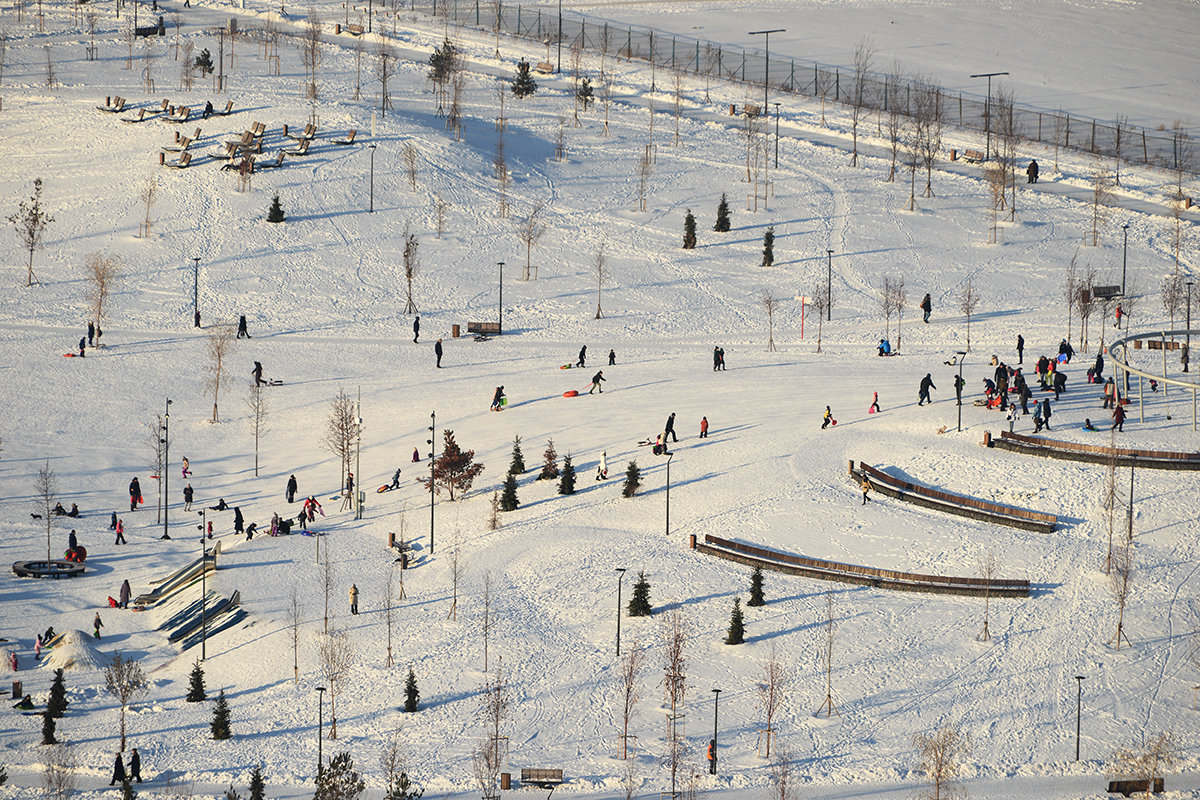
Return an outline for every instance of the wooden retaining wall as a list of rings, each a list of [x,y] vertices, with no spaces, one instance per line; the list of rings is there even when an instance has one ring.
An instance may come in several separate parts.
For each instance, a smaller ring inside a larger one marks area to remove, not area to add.
[[[1200,470],[1200,453],[1117,448],[1047,439],[1002,431],[999,439],[987,435],[985,445],[1010,451],[1053,458],[1094,463],[1106,463],[1115,458],[1117,466],[1130,466],[1152,469],[1175,470]]]

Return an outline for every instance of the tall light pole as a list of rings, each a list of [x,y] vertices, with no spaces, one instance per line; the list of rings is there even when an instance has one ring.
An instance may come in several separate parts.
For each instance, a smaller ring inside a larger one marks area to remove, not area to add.
[[[778,169],[779,136],[779,130],[780,102],[774,102],[776,111],[775,120],[775,138],[774,161],[774,168]]]
[[[562,33],[562,0],[559,0],[558,5],[558,14],[557,57],[557,64],[556,73],[561,75],[561,57]]]
[[[994,72],[990,73],[973,74],[968,77],[975,78],[986,77],[988,81],[987,97],[985,103],[985,123],[986,135],[985,160],[990,160],[990,106],[991,84],[991,78],[995,76],[1005,76],[1011,74],[1007,72]]]
[[[766,57],[764,63],[764,99],[762,113],[766,114],[768,110],[769,65],[769,37],[771,33],[783,32],[787,29],[770,29],[772,30],[751,31],[748,35],[764,35],[766,44]]]
[[[171,399],[167,397],[163,428],[164,458],[163,471],[164,503],[163,532],[162,540],[170,540],[169,531],[169,474],[170,470],[169,455],[169,410],[172,403]]]
[[[1122,297],[1124,297],[1126,288],[1127,247],[1128,237],[1128,231],[1129,225],[1127,223],[1122,225],[1123,235],[1123,252],[1122,275]]]
[[[356,520],[362,520],[362,504],[360,499],[365,496],[361,488],[362,473],[360,469],[361,449],[361,437],[363,426],[363,422],[361,406],[361,385],[358,390],[356,426],[356,440],[355,473],[359,478],[354,484],[352,500]]]
[[[430,451],[428,455],[430,460],[430,530],[429,534],[430,540],[430,554],[432,555],[434,551],[434,466],[436,450],[435,444],[436,412],[431,412],[431,424],[428,429],[430,435],[427,443],[430,447]]]
[[[318,695],[318,766],[317,775],[320,776],[323,768],[323,746],[322,742],[323,736],[323,693],[327,690],[324,686],[315,688]]]
[[[958,372],[958,380],[956,385],[957,411],[958,416],[957,429],[961,433],[961,408],[962,410],[961,394],[963,382],[962,375],[962,368],[966,353],[965,351],[957,351],[959,371]]]
[[[615,572],[619,573],[618,582],[617,613],[616,638],[616,648],[617,656],[620,656],[621,611],[622,605],[621,598],[623,577],[628,568],[616,568]]]
[[[711,745],[712,750],[710,762],[710,774],[717,775],[717,754],[716,750],[717,746],[719,694],[722,690],[719,688],[713,688],[712,691],[714,695],[714,722],[713,735]]]
[[[827,315],[827,321],[831,321],[831,309],[832,305],[831,286],[832,270],[831,261],[833,249],[827,249],[827,293],[826,297]]]
[[[669,536],[670,530],[670,467],[674,452],[668,455],[666,467],[666,518],[665,535]],[[665,446],[665,436],[664,438],[664,448]]]
[[[499,326],[498,333],[502,334],[503,330],[503,269],[505,262],[498,262],[499,270],[499,291],[498,314],[498,324]]]
[[[207,629],[206,618],[206,585],[207,559],[206,536],[207,532],[206,509],[202,509],[199,513],[203,521],[199,527],[201,531],[200,541],[201,545],[201,557],[200,566],[202,577],[201,611],[202,623],[202,647],[200,660],[204,661],[206,657],[206,633]]]
[[[198,304],[198,268],[200,257],[193,257],[193,295],[194,317],[194,327],[200,327],[200,314]]]
[[[373,180],[374,172],[374,162],[376,146],[376,143],[372,142],[369,146],[370,152],[370,198],[369,213],[373,213],[374,209],[373,204],[373,188],[374,184]]]
[[[1075,760],[1080,761],[1080,744],[1081,722],[1081,702],[1082,682],[1086,677],[1081,675],[1076,675],[1075,678],[1077,681],[1077,719],[1076,742],[1076,747]]]
[[[1195,281],[1186,281],[1187,291],[1187,329],[1185,346],[1188,358],[1183,364],[1183,372],[1188,372],[1188,364],[1190,360],[1190,312],[1192,288]]]

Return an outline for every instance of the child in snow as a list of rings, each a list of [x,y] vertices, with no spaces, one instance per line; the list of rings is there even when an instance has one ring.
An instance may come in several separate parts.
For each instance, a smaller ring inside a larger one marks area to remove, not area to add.
[[[863,498],[862,505],[865,505],[869,500],[869,494],[872,489],[871,485],[868,479],[864,476],[861,481],[860,486]]]
[[[873,392],[873,401],[867,413],[871,414],[878,413],[880,409],[878,401],[878,392]]]
[[[1085,423],[1082,429],[1089,431],[1096,431],[1097,429],[1093,425],[1090,418],[1085,418]]]
[[[615,361],[616,357],[614,349],[610,349],[610,352],[608,358],[608,365],[611,366],[615,365]]]
[[[94,618],[93,624],[94,630],[94,636],[97,640],[101,638],[100,629],[104,626],[101,619],[100,614],[97,612]]]
[[[703,416],[700,425],[700,429],[699,438],[708,438],[708,434],[709,424],[706,416]]]
[[[389,489],[395,490],[399,488],[399,484],[401,472],[401,468],[397,468],[393,476]]]
[[[832,420],[832,415],[830,406],[827,405],[823,417],[823,423],[820,429],[826,429],[830,424]]]
[[[420,462],[420,456],[418,448],[414,448],[411,459],[413,463]]]
[[[599,464],[597,468],[596,479],[598,481],[607,479],[608,472],[607,463],[607,456],[606,451],[602,451]]]
[[[501,403],[503,398],[505,397],[503,385],[496,387],[492,400],[490,411],[500,411],[502,407]]]
[[[118,519],[116,529],[116,539],[114,544],[127,544],[126,540],[124,536],[124,526],[122,520]]]
[[[185,456],[182,460],[182,476],[185,480],[191,475],[189,459]]]

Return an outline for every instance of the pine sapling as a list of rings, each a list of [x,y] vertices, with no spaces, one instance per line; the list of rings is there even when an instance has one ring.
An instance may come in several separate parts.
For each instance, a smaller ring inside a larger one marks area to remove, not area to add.
[[[417,684],[417,680],[413,668],[410,666],[405,684],[405,692],[404,711],[408,713],[415,713],[418,709],[420,695]]]
[[[47,711],[55,718],[60,718],[64,715],[68,705],[65,686],[64,669],[56,669],[54,680],[51,687],[47,707]]]
[[[752,572],[751,579],[750,597],[746,606],[755,607],[765,606],[765,601],[763,593],[763,574],[761,566],[756,566]]]
[[[521,438],[518,434],[514,439],[512,454],[512,458],[508,472],[511,474],[524,474],[526,467],[521,446]]]
[[[213,718],[210,724],[210,727],[213,739],[222,740],[229,739],[231,735],[230,726],[230,712],[223,687],[220,692],[214,708]]]
[[[635,461],[631,461],[626,472],[626,478],[623,486],[622,493],[624,497],[633,497],[641,486],[640,475],[640,470]]]
[[[690,209],[688,209],[685,216],[685,229],[683,243],[683,249],[694,249],[697,243],[696,228],[696,221]]]
[[[250,795],[249,800],[265,800],[265,782],[263,777],[261,764],[257,764],[253,769],[250,781],[249,789]]]
[[[207,696],[205,688],[203,667],[199,661],[196,661],[190,675],[190,684],[189,691],[185,699],[188,702],[202,702],[206,700]]]
[[[42,745],[52,745],[57,743],[55,736],[56,720],[48,708],[43,714],[42,735]]]
[[[571,455],[568,453],[564,458],[558,490],[559,495],[570,495],[575,493],[576,473],[572,461]]]
[[[500,509],[505,512],[516,510],[519,506],[519,502],[517,494],[517,484],[515,475],[511,473],[506,478],[503,491],[500,500]]]
[[[267,221],[271,223],[281,223],[285,221],[285,215],[282,208],[279,194],[275,192],[267,217]]]
[[[730,214],[726,195],[723,193],[718,207],[716,219],[713,230],[717,232],[729,232],[731,225]]]
[[[731,645],[739,645],[744,643],[744,624],[740,598],[735,598],[728,633],[724,643]]]
[[[540,480],[552,480],[559,477],[558,456],[551,438],[547,443],[547,448],[544,453],[544,462],[543,467],[537,479]]]
[[[121,793],[121,800],[136,800],[137,793],[133,791],[131,783],[127,780],[122,782]],[[236,797],[231,800],[237,800]]]
[[[633,590],[633,595],[628,606],[628,615],[632,617],[643,616],[649,616],[653,613],[650,601],[650,585],[645,575],[644,571],[640,571]]]

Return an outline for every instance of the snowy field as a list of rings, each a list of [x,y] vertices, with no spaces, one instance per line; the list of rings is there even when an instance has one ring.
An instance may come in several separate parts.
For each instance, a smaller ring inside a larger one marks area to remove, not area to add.
[[[671,90],[636,64],[606,62],[614,82],[606,137],[601,103],[573,119],[570,78],[543,76],[533,99],[505,101],[511,217],[500,215],[495,172],[497,90],[530,46],[452,29],[465,54],[462,141],[446,131],[425,73],[446,26],[416,13],[375,20],[401,56],[388,112],[381,117],[371,36],[358,71],[352,37],[332,33],[342,6],[316,4],[327,25],[315,103],[301,97],[300,9],[289,9],[277,76],[251,41],[237,40],[228,94],[182,90],[173,46],[136,44],[132,69],[111,6],[98,8],[98,61],[83,60],[88,34],[63,6],[47,4],[44,34],[6,6],[0,192],[7,217],[41,177],[52,222],[33,264],[41,285],[25,288],[25,255],[10,232],[1,279],[0,561],[8,563],[44,554],[45,528],[31,518],[34,474],[48,460],[89,554],[85,578],[48,583],[0,576],[0,646],[18,654],[24,686],[42,706],[53,671],[34,662],[35,631],[89,629],[98,609],[106,625],[97,652],[140,658],[152,685],[127,720],[147,778],[140,793],[220,796],[262,763],[269,797],[311,797],[318,745],[316,642],[325,622],[323,578],[311,536],[234,538],[230,513],[210,513],[223,547],[210,592],[240,595],[246,621],[206,641],[208,689],[228,694],[234,738],[210,740],[211,707],[183,701],[197,648],[182,652],[157,629],[168,614],[103,608],[126,578],[137,595],[199,555],[196,514],[182,512],[180,457],[189,457],[197,509],[225,499],[263,529],[278,510],[289,474],[326,506],[315,526],[333,569],[329,625],[350,631],[357,657],[336,698],[337,734],[323,754],[350,751],[374,799],[383,796],[379,752],[394,735],[427,797],[478,798],[470,759],[482,736],[484,584],[491,579],[490,668],[501,662],[510,688],[507,767],[562,767],[566,797],[624,798],[615,632],[617,569],[649,576],[654,617],[622,619],[622,649],[645,648],[632,796],[665,792],[662,620],[678,608],[687,622],[684,774],[702,771],[719,687],[719,776],[699,775],[697,790],[716,798],[769,797],[771,763],[758,755],[762,666],[774,651],[790,676],[775,729],[791,757],[798,798],[908,798],[921,784],[912,738],[957,723],[973,741],[962,775],[970,797],[1101,798],[1109,754],[1167,730],[1179,739],[1180,761],[1166,776],[1173,797],[1200,797],[1196,710],[1197,482],[1192,473],[1138,471],[1135,484],[1135,571],[1124,625],[1131,645],[1112,648],[1117,611],[1103,566],[1108,542],[1104,467],[983,450],[978,442],[1006,426],[1002,413],[965,405],[958,434],[949,356],[968,347],[958,296],[969,283],[983,298],[971,322],[965,398],[976,398],[993,353],[1012,365],[1017,334],[1026,340],[1026,368],[1068,333],[1062,297],[1068,263],[1119,284],[1126,224],[1133,331],[1167,327],[1159,286],[1175,267],[1168,173],[1126,168],[1092,244],[1091,159],[1029,147],[1043,167],[1037,188],[1019,183],[1017,218],[989,245],[990,193],[978,165],[942,163],[914,213],[905,179],[889,184],[886,145],[872,116],[859,167],[850,167],[847,112],[789,99],[768,208],[746,212],[745,136],[725,110],[758,90],[683,80],[678,142]],[[955,46],[1016,51],[1038,77],[1018,80],[1018,100],[1147,122],[1195,119],[1195,4],[1055,4],[1018,0]],[[732,18],[806,31],[793,54],[846,64],[862,19],[872,30],[940,30],[947,13],[964,26],[991,4],[871,3],[794,5],[637,4],[572,8],[737,43]],[[991,642],[980,642],[982,600],[896,593],[767,573],[767,606],[746,609],[746,644],[723,645],[734,597],[747,598],[749,569],[686,548],[706,533],[819,558],[906,571],[968,576],[993,552],[1000,577],[1029,579],[1031,597],[990,601]],[[845,468],[852,459],[943,489],[1059,515],[1060,528],[1044,535],[948,516],[876,495],[866,508]],[[57,733],[72,746],[84,797],[107,791],[120,716],[99,669],[68,670],[70,708]],[[1108,415],[1083,373],[1115,330],[1097,311],[1076,361],[1052,421],[1054,437],[1106,445]],[[338,509],[339,464],[321,445],[330,402],[341,391],[361,399],[363,520]],[[464,500],[438,499],[431,544],[425,456],[430,414],[486,467]],[[320,127],[310,155],[253,175],[247,188],[203,157],[261,120],[267,161],[315,114]],[[1117,437],[1126,446],[1198,450],[1187,398],[1159,391]],[[15,798],[42,794],[40,716],[0,717],[0,754]],[[94,252],[121,256],[126,268],[104,327],[105,348],[69,359],[89,317],[84,264]],[[952,74],[1001,67],[909,35],[879,35],[882,50],[959,88]],[[136,106],[234,101],[234,114],[177,126],[94,111],[111,94]],[[236,13],[243,30],[267,23],[266,6],[199,3],[181,11],[184,39],[218,54],[214,28]],[[205,382],[210,326],[246,315],[252,339],[235,343],[215,425]],[[159,540],[148,428],[171,398],[170,541]],[[904,278],[908,299],[897,358],[876,358],[874,344],[889,331],[879,305],[884,277]],[[255,360],[275,379],[257,477],[246,397]],[[394,667],[386,667],[390,531],[413,543],[415,560],[394,603]],[[520,505],[492,532],[485,522],[519,434],[529,469],[519,480]],[[419,239],[420,344],[413,344],[402,265],[406,229]],[[575,496],[534,479],[549,438],[580,474]],[[166,171],[157,160],[177,128],[202,130],[192,168]],[[840,717],[821,717],[827,596],[837,616],[831,682]],[[530,254],[538,279],[519,281],[526,254],[516,228],[540,202],[548,231]],[[496,319],[501,260],[505,336],[485,342],[451,338],[451,326]],[[637,445],[678,414],[666,531],[666,460]],[[830,279],[832,321],[803,320],[799,299]],[[1197,215],[1186,212],[1180,272],[1194,275]],[[292,589],[301,600],[300,682],[293,682]],[[655,144],[645,211],[637,210],[639,160]],[[636,459],[644,479],[637,497],[622,498],[620,474]],[[420,682],[421,711],[401,713],[408,666]],[[1108,58],[1079,31],[1085,24],[1119,40]],[[151,178],[159,183],[148,237],[139,195]],[[1083,675],[1081,761],[1075,764],[1076,675]],[[602,243],[611,273],[598,302],[593,260]],[[734,213],[729,234],[711,231],[722,192]],[[699,247],[680,250],[686,210],[698,218]],[[147,506],[128,513],[126,485],[140,475]],[[917,383],[930,372],[937,387],[932,406],[917,407]],[[775,226],[775,266],[760,266],[766,228]],[[778,298],[770,353],[762,293]],[[205,330],[192,328],[193,258]],[[112,545],[110,512],[125,519],[128,545]],[[418,153],[415,192],[402,159],[407,144]],[[288,221],[263,221],[277,191]],[[982,145],[948,128],[944,148]],[[487,412],[497,385],[510,397],[502,414]],[[604,394],[585,395],[594,369],[604,369]],[[726,349],[727,372],[711,371],[713,346]],[[588,345],[588,369],[559,370]],[[934,308],[927,326],[916,307],[927,291]],[[401,467],[401,490],[374,494]],[[360,589],[360,615],[349,615],[349,586]],[[1069,52],[1045,32],[1073,31]],[[51,548],[64,551],[68,526],[56,527]],[[607,451],[610,479],[591,477]],[[449,204],[437,237],[436,196]],[[840,424],[819,430],[826,404]],[[46,46],[59,85],[47,87]],[[452,610],[455,551],[462,572]],[[331,142],[357,128],[353,147]],[[554,158],[560,125],[567,156]],[[157,91],[142,89],[147,62]],[[866,414],[875,391],[883,413]],[[1080,430],[1089,416],[1105,433]]]

